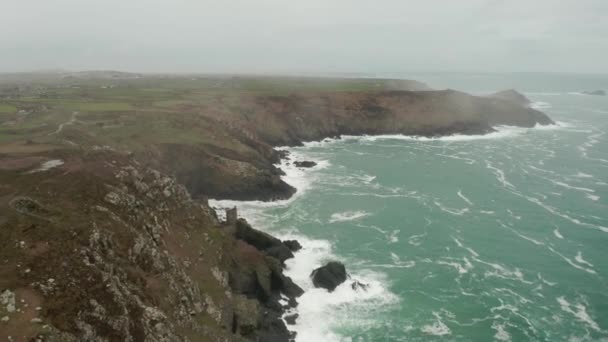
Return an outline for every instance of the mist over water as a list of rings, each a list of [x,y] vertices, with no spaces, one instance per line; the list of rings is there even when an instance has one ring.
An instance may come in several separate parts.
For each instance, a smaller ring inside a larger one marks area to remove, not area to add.
[[[292,160],[317,160],[320,165],[310,170],[299,170],[283,162],[287,181],[300,189],[295,199],[276,203],[238,203],[242,214],[256,226],[285,238],[298,238],[305,248],[287,263],[287,273],[308,292],[299,300],[298,341],[409,341],[443,339],[462,341],[589,340],[608,338],[608,248],[608,97],[581,96],[580,90],[608,89],[608,78],[565,77],[559,82],[552,76],[522,76],[434,75],[416,77],[437,87],[449,87],[480,93],[514,87],[525,92],[535,105],[559,123],[555,126],[529,129],[501,127],[497,133],[482,137],[449,137],[430,140],[399,136],[355,137],[311,143],[290,150]],[[344,262],[352,279],[370,284],[368,291],[353,290],[348,281],[331,294],[312,287],[309,276],[312,269],[333,258]]]

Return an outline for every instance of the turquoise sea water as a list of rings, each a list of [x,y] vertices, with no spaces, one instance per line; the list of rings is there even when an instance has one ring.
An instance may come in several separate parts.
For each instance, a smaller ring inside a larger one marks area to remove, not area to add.
[[[608,89],[608,77],[565,75],[413,75],[437,88],[449,87],[480,94],[512,87],[522,91],[559,124],[551,127],[530,129],[504,128],[489,136],[422,139],[401,136],[355,137],[309,144],[291,150],[293,158],[318,160],[318,168],[302,171],[284,163],[288,181],[300,189],[293,200],[276,203],[238,203],[242,214],[260,228],[286,238],[297,237],[305,247],[288,265],[287,273],[308,292],[300,299],[297,341],[494,341],[563,341],[608,340],[608,97],[581,96],[580,90]],[[349,281],[332,293],[313,288],[308,277],[312,269],[333,258],[344,262],[352,278],[370,284],[367,291],[351,289]]]

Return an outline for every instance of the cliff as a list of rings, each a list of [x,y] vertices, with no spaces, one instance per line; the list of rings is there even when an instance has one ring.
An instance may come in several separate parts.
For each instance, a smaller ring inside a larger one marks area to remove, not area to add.
[[[199,113],[207,120],[226,129],[226,134],[245,147],[228,151],[216,148],[212,144],[196,147],[172,144],[159,146],[155,159],[160,162],[155,166],[177,176],[188,188],[194,196],[202,195],[217,198],[244,200],[260,199],[267,200],[286,198],[292,195],[295,190],[280,180],[280,171],[272,166],[281,157],[271,148],[275,146],[297,145],[303,142],[344,135],[400,134],[422,136],[436,136],[456,134],[484,134],[494,131],[494,126],[505,125],[529,127],[554,123],[546,115],[529,107],[519,99],[496,97],[477,97],[451,90],[440,91],[328,92],[324,93],[277,95],[244,95],[239,98],[239,107],[219,106],[212,111]],[[173,169],[171,165],[177,165],[179,169]]]
[[[374,134],[397,133],[416,135],[477,134],[491,132],[494,125],[517,125],[526,127],[553,122],[547,116],[507,97],[476,97],[456,91],[431,91],[417,82],[394,80],[363,80],[252,78],[205,78],[145,77],[125,80],[90,79],[63,78],[36,83],[30,80],[0,89],[0,203],[0,337],[20,341],[38,340],[53,341],[289,341],[292,337],[281,317],[285,306],[295,306],[301,291],[282,271],[284,260],[292,256],[289,245],[255,229],[231,214],[229,222],[220,222],[205,198],[259,199],[267,200],[290,197],[295,190],[280,179],[281,173],[274,165],[283,155],[272,147],[346,134]]]
[[[1,217],[0,226],[0,287],[4,299],[0,308],[0,332],[3,338],[11,335],[16,342],[38,337],[45,341],[244,341],[248,340],[287,341],[290,334],[281,319],[282,307],[278,302],[283,293],[293,304],[302,291],[282,274],[281,261],[271,252],[258,249],[255,241],[241,236],[245,230],[251,236],[262,235],[241,220],[230,224],[219,222],[214,213],[204,202],[193,201],[185,188],[169,177],[142,165],[127,155],[106,150],[81,154],[58,152],[52,155],[64,163],[47,170],[39,170],[38,165],[50,156],[3,157],[0,178]],[[288,248],[276,239],[275,246]]]

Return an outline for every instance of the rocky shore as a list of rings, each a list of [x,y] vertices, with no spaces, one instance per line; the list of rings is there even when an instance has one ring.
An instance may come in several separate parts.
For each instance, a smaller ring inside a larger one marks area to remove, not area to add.
[[[230,209],[221,221],[206,199],[273,200],[291,197],[296,190],[281,179],[282,171],[275,166],[286,154],[275,147],[349,134],[401,134],[431,136],[454,134],[481,134],[492,132],[495,125],[533,126],[553,123],[546,115],[528,107],[519,96],[476,97],[452,90],[436,91],[402,88],[418,83],[386,83],[400,88],[369,91],[313,91],[278,94],[242,92],[227,100],[222,93],[207,102],[170,102],[171,109],[157,113],[160,104],[150,104],[147,82],[117,91],[135,99],[127,106],[106,102],[103,107],[91,107],[91,101],[100,100],[105,92],[92,96],[79,90],[78,96],[89,96],[80,115],[64,113],[57,103],[73,104],[74,99],[54,99],[43,106],[32,107],[30,98],[10,102],[21,121],[43,119],[45,124],[6,131],[14,137],[0,144],[0,338],[16,341],[291,341],[294,337],[281,317],[287,309],[295,307],[302,290],[283,274],[284,262],[301,248],[297,241],[281,241],[254,228]],[[332,264],[330,274],[321,269],[313,276],[321,286],[332,289],[347,278],[342,266]],[[199,89],[188,89],[183,96],[197,96]],[[61,131],[49,124],[58,117]],[[300,161],[299,167],[312,167],[310,162]],[[165,100],[173,101],[174,87]],[[291,323],[298,318],[292,315],[284,319]],[[355,281],[352,286],[366,288]]]
[[[282,96],[258,96],[253,99],[246,96],[240,100],[248,105],[247,113],[223,112],[213,114],[230,121],[217,123],[227,129],[227,134],[244,148],[227,150],[206,146],[189,146],[169,144],[160,145],[151,159],[156,161],[155,167],[175,176],[186,186],[194,197],[206,196],[211,198],[241,200],[261,200],[266,201],[290,198],[296,190],[279,178],[283,174],[274,166],[283,156],[283,152],[274,150],[275,146],[296,146],[308,141],[318,141],[328,137],[338,137],[342,135],[358,135],[399,134],[430,137],[457,134],[474,135],[494,132],[494,126],[503,125],[526,127],[553,124],[552,120],[543,113],[529,107],[530,101],[522,95],[514,91],[501,92],[489,97],[477,97],[453,90],[439,91],[388,91],[384,92],[303,94]]]

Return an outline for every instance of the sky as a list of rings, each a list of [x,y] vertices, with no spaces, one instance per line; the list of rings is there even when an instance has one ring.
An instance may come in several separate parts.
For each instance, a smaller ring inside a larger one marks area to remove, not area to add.
[[[291,0],[52,0],[0,0],[0,72],[56,69],[77,70],[115,70],[145,72],[276,73],[356,73],[458,71],[491,72],[555,72],[608,73],[608,0]]]

